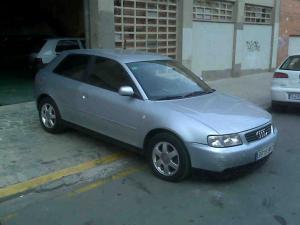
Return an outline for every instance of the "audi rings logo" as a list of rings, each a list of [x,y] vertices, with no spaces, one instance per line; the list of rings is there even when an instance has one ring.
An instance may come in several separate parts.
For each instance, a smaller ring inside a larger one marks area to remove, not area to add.
[[[268,134],[268,133],[265,129],[261,129],[263,130],[260,130],[256,132],[256,136],[260,139],[261,139],[267,136]]]

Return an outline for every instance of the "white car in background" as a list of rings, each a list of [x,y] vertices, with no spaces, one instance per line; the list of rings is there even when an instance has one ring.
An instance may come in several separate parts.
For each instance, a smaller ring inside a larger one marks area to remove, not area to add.
[[[77,49],[84,49],[85,47],[85,40],[81,38],[50,38],[46,39],[42,39],[38,41],[35,46],[37,46],[31,50],[34,51],[30,54],[29,59],[29,64],[30,68],[37,69],[41,68],[42,67],[50,62],[58,55],[63,51]]]
[[[279,68],[275,71],[272,82],[271,94],[272,102],[272,107],[275,109],[279,109],[285,106],[292,104],[300,104],[300,54],[295,54],[297,55],[292,55],[287,58]]]

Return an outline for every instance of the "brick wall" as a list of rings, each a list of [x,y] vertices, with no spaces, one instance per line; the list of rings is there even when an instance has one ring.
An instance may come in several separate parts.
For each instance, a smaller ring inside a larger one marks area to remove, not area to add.
[[[300,36],[300,0],[281,0],[281,5],[280,24],[279,45],[278,58],[278,62],[276,63],[280,64],[288,55],[289,36]]]

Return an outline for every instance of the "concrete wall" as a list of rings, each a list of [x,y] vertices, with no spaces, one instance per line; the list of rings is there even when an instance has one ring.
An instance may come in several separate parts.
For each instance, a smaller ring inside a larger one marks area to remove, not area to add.
[[[227,76],[224,72],[226,70],[231,70],[232,62],[233,47],[233,43],[234,25],[230,23],[222,23],[200,22],[193,22],[192,33],[192,70],[197,74],[201,74],[205,77],[212,76],[220,70],[223,72],[218,75],[221,76]]]
[[[196,73],[201,74],[212,79],[216,79],[231,76],[238,76],[253,72],[270,70],[276,66],[279,26],[279,6],[280,0],[232,0],[235,4],[234,22],[229,23],[215,22],[193,21],[193,0],[178,0],[177,29],[178,33],[177,48],[177,59]],[[86,36],[92,47],[101,47],[110,48],[114,46],[114,6],[113,1],[101,0],[85,0],[85,7],[85,14]],[[273,7],[273,21],[271,25],[254,25],[244,23],[244,12],[245,4],[252,4]]]
[[[187,25],[182,28],[182,60],[184,64],[193,70],[197,74],[202,74],[207,79],[217,79],[232,76],[239,76],[245,74],[255,73],[255,72],[272,70],[276,67],[279,26],[279,16],[280,10],[279,6],[280,0],[240,0],[235,2],[235,20],[231,23],[210,22],[198,21],[193,21],[191,17],[185,12],[186,16],[183,19]],[[273,8],[273,16],[272,24],[268,25],[264,25],[248,24],[244,22],[244,12],[245,4],[261,5]],[[192,13],[192,4],[185,3],[186,7],[182,10],[190,10],[190,16]]]
[[[236,64],[241,64],[241,70],[247,71],[252,70],[265,70],[269,69],[271,49],[271,45],[272,27],[263,25],[244,25],[244,29],[237,32],[237,43],[236,56],[235,61],[236,59]]]
[[[182,44],[177,48],[178,50],[177,55],[179,56],[178,59],[182,61],[183,64],[189,68],[191,68],[192,64],[192,53],[193,45],[189,44],[193,42],[193,23],[192,19],[193,17],[192,13],[190,13],[193,9],[193,1],[180,1],[179,6],[180,11],[182,16],[177,19],[181,20],[182,27],[180,27],[179,33],[178,37],[179,39],[178,43]]]
[[[87,46],[91,48],[114,48],[115,43],[114,42],[115,37],[114,18],[114,1],[100,0],[84,0],[85,28],[85,35],[87,42]]]
[[[275,69],[277,67],[278,55],[279,37],[278,39],[279,35],[279,22],[275,22],[274,26],[273,41],[274,39],[273,44],[272,61],[272,66],[271,64],[272,69]]]

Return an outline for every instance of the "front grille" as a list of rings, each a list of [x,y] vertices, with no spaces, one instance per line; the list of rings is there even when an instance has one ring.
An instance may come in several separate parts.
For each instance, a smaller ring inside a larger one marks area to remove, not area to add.
[[[250,132],[245,134],[245,137],[248,142],[251,142],[259,140],[264,138],[271,134],[271,124],[268,125],[262,128]]]

